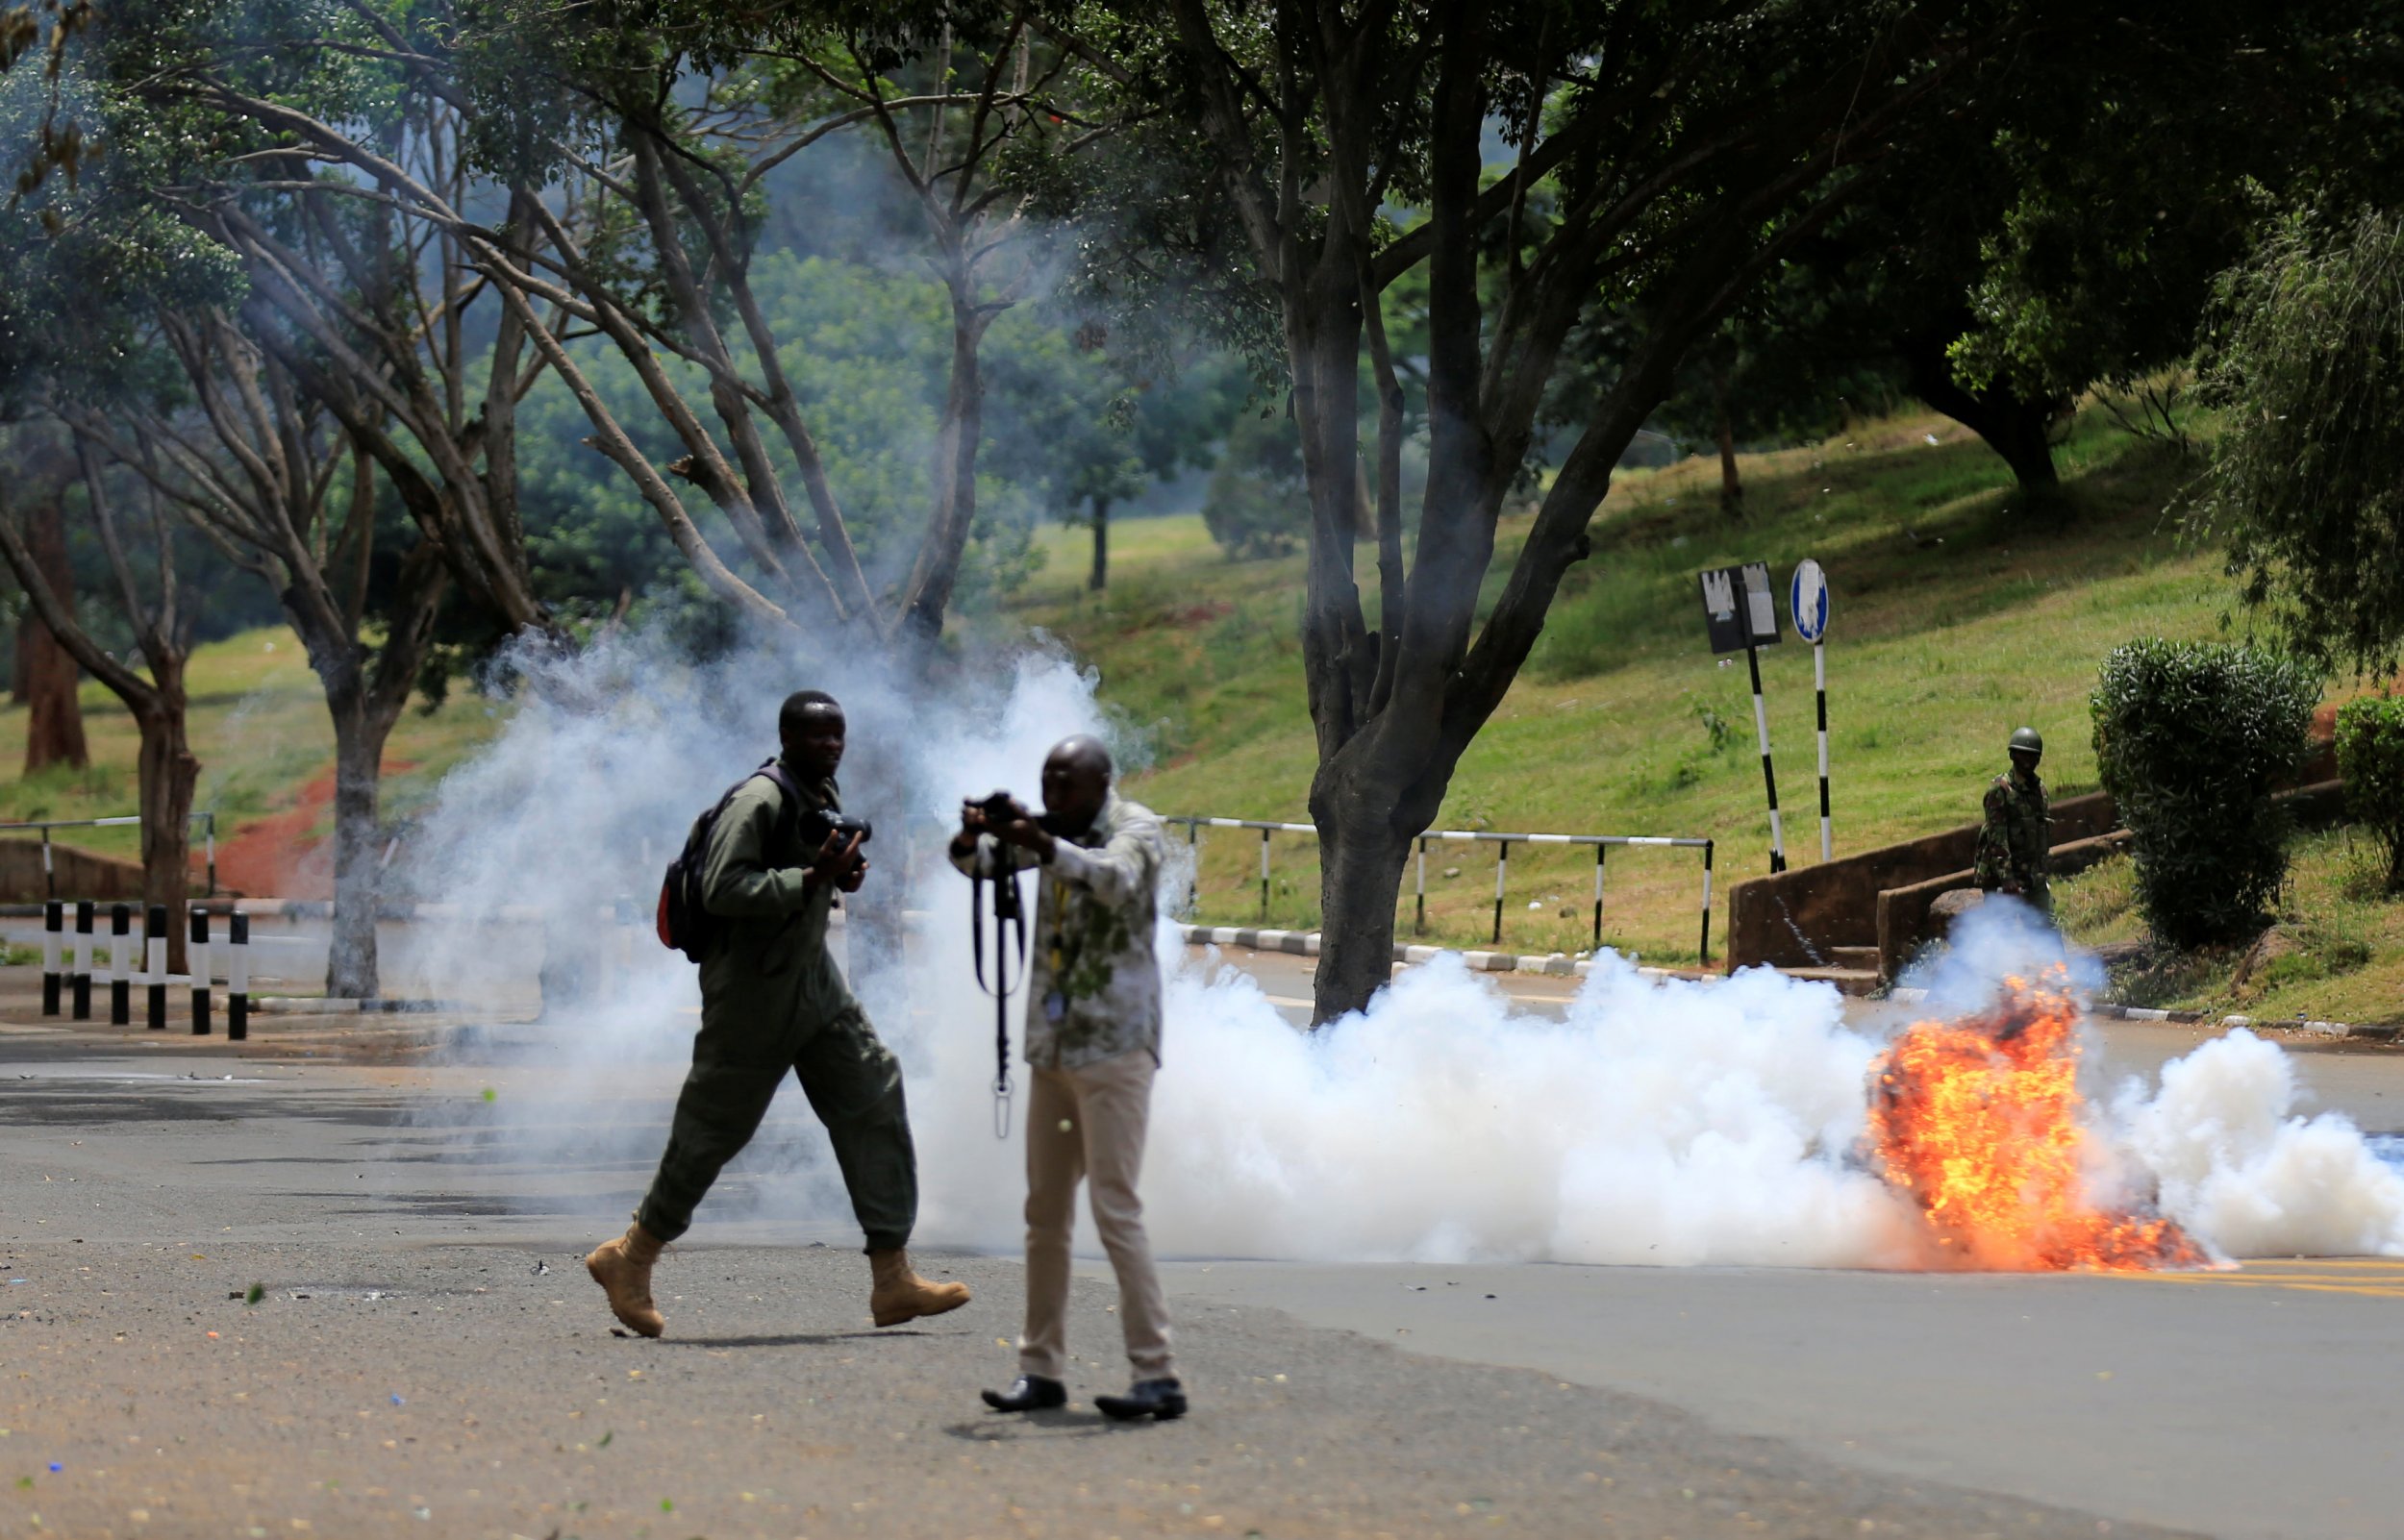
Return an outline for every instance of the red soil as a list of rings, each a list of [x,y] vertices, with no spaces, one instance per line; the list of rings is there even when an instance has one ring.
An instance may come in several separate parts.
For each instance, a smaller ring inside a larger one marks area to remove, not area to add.
[[[335,772],[330,768],[302,785],[292,807],[244,823],[219,845],[217,856],[219,887],[256,896],[323,900],[333,898],[333,854],[329,841],[313,833],[322,820],[335,793]],[[414,761],[385,760],[382,772],[388,776],[414,768]]]

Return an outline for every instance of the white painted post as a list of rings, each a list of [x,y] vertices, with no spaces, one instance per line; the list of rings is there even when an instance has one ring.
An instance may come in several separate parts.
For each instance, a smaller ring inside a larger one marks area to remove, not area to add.
[[[1816,693],[1816,698],[1819,814],[1823,863],[1832,858],[1832,842],[1830,809],[1828,732],[1824,643],[1815,642],[1814,649]]]
[[[247,1037],[249,949],[249,917],[238,910],[230,917],[228,956],[226,969],[228,991],[228,1038],[237,1042]]]
[[[62,946],[63,939],[63,905],[52,898],[44,903],[42,1009],[43,1016],[58,1016],[62,1007],[63,978],[62,971]]]
[[[130,1025],[131,940],[131,906],[121,903],[113,906],[112,914],[110,981],[112,1025]]]

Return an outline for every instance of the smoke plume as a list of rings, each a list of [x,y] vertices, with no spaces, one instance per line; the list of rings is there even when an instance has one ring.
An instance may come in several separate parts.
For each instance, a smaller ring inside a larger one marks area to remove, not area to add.
[[[1919,1217],[1863,1156],[1868,1073],[1885,1034],[1847,1016],[1835,991],[1757,969],[1708,983],[1656,982],[1604,955],[1562,1021],[1518,1011],[1491,981],[1450,960],[1408,971],[1363,1014],[1310,1034],[1290,1026],[1248,976],[1187,954],[1164,923],[1167,1015],[1145,1183],[1150,1231],[1164,1253],[1264,1257],[1908,1267],[1931,1261]],[[913,915],[906,966],[873,967],[855,927],[848,963],[880,1031],[904,1061],[922,1172],[921,1243],[1012,1251],[1020,1239],[1020,1155],[992,1136],[993,1012],[969,971],[968,885],[939,859],[940,832],[962,798],[1006,784],[1030,797],[1045,749],[1070,732],[1114,733],[1087,675],[1059,657],[1032,651],[981,681],[929,687],[857,658],[804,659],[764,649],[697,667],[637,636],[536,663],[524,703],[489,748],[445,781],[413,861],[420,892],[488,914],[529,904],[589,917],[619,893],[634,899],[641,925],[614,928],[590,998],[542,1033],[545,1091],[498,1105],[499,1147],[537,1164],[592,1171],[596,1221],[621,1216],[649,1178],[696,1016],[694,970],[648,934],[659,872],[694,813],[774,748],[774,708],[792,687],[830,688],[850,714],[849,803],[877,802],[874,882],[900,883]],[[2404,1252],[2404,1178],[2337,1113],[2304,1117],[2292,1063],[2274,1044],[2239,1031],[2116,1091],[2097,1038],[2089,1040],[2098,1184],[2150,1197],[2206,1245],[2225,1254]],[[789,1086],[758,1142],[701,1210],[695,1240],[734,1218],[843,1230],[848,1208],[803,1099]],[[1971,918],[1930,983],[1930,1011],[1981,1005],[2003,976],[2076,959],[2009,905]],[[466,926],[450,967],[464,978],[526,969],[526,928]],[[593,1111],[609,1097],[642,1112],[623,1119]],[[904,860],[904,820],[919,828],[917,859]]]

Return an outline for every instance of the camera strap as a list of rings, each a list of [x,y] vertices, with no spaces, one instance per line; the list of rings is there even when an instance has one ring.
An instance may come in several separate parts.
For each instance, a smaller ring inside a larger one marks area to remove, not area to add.
[[[1011,933],[1014,929],[1022,982],[1028,941],[1023,909],[1015,873],[1003,862],[1000,844],[986,836],[980,838],[978,856],[971,872],[972,952],[979,987],[996,1001],[996,1061],[994,1124],[997,1140],[1009,1137],[1012,1090],[1007,1007],[1013,985],[1010,980]],[[984,919],[988,907],[982,888],[989,880],[992,884],[991,911],[994,925],[993,976],[989,983],[985,969]]]

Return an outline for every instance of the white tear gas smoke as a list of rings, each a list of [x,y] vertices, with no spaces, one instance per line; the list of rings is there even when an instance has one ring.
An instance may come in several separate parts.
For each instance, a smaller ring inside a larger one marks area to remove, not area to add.
[[[1559,1022],[1518,1010],[1493,983],[1451,960],[1409,971],[1365,1013],[1313,1034],[1296,1031],[1248,977],[1185,956],[1164,924],[1167,1019],[1145,1184],[1150,1230],[1164,1253],[1274,1257],[1899,1267],[1926,1261],[1918,1217],[1860,1156],[1876,1030],[1849,1024],[1835,991],[1757,969],[1711,983],[1653,982],[1606,955]],[[918,818],[946,820],[962,798],[1006,784],[1029,794],[1045,749],[1069,732],[1111,732],[1086,676],[1059,658],[1032,654],[988,690],[903,688],[869,661],[802,664],[762,650],[705,669],[670,663],[637,639],[541,665],[541,683],[490,748],[447,779],[419,847],[419,882],[475,909],[538,903],[588,914],[609,894],[638,895],[644,923],[605,995],[576,1008],[544,1040],[547,1092],[499,1105],[503,1146],[536,1164],[593,1171],[596,1219],[624,1213],[656,1161],[698,1003],[692,969],[651,940],[646,924],[659,871],[695,811],[773,747],[775,705],[789,688],[815,684],[841,697],[853,727],[846,785],[896,793]],[[2166,1071],[2158,1091],[2132,1082],[2095,1113],[2118,1181],[2159,1190],[2165,1210],[2222,1252],[2404,1252],[2404,1180],[2339,1116],[2299,1119],[2292,1068],[2275,1046],[2241,1033],[2201,1048]],[[906,1067],[922,1176],[921,1241],[1009,1251],[1020,1240],[1020,1155],[991,1137],[992,1009],[970,974],[966,884],[935,856],[900,872],[898,841],[880,823],[872,882],[906,882],[914,923],[908,967],[878,972],[863,997]],[[757,1142],[701,1210],[699,1226],[758,1217],[843,1231],[848,1210],[804,1101],[789,1088]],[[2061,959],[2058,942],[2003,905],[1970,917],[1931,989],[1949,1007],[1979,1004],[2001,976]],[[641,1111],[619,1119],[577,1110],[611,1096]]]

